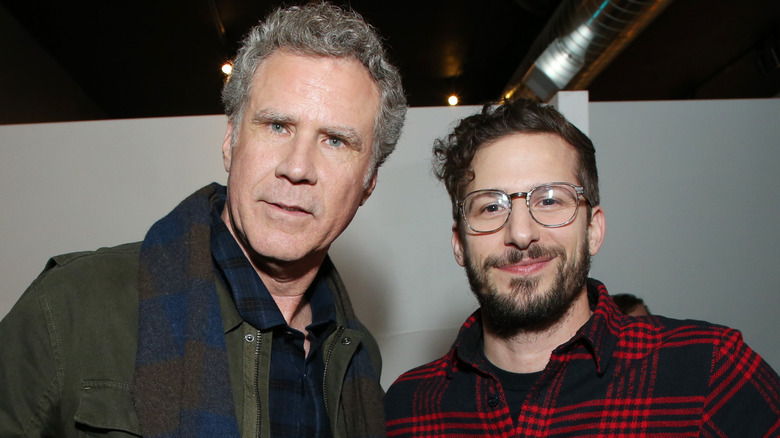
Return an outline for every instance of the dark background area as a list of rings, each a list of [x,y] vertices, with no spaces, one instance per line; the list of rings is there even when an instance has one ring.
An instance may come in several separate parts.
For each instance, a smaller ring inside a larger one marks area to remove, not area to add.
[[[239,0],[180,0],[94,1],[0,0],[0,124],[217,114],[221,113],[220,92],[224,79],[219,67],[234,55],[240,41],[249,28],[282,2]],[[676,0],[663,10],[587,87],[592,101],[757,98],[778,97],[780,83],[780,0]],[[384,36],[392,59],[400,67],[410,106],[445,106],[447,96],[457,93],[462,104],[478,104],[498,98],[561,0],[471,0],[391,1],[357,0],[333,2],[355,8]]]

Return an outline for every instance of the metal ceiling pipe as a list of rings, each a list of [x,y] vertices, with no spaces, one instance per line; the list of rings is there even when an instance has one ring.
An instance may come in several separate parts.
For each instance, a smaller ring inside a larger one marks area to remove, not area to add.
[[[503,98],[510,101],[520,98],[526,98],[547,102],[557,91],[583,89],[669,4],[674,0],[564,0],[533,44],[503,92]]]

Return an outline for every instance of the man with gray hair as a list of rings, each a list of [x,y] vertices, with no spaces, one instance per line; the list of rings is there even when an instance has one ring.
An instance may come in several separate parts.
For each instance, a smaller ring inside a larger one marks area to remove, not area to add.
[[[166,436],[257,436],[368,437],[385,435],[379,380],[381,361],[375,340],[355,317],[347,293],[326,252],[374,190],[378,169],[395,147],[405,118],[406,104],[399,73],[389,62],[376,31],[356,13],[322,3],[276,10],[248,34],[233,64],[234,69],[222,92],[228,121],[222,151],[228,187],[212,184],[195,192],[149,230],[143,242],[54,257],[0,325],[0,436]]]

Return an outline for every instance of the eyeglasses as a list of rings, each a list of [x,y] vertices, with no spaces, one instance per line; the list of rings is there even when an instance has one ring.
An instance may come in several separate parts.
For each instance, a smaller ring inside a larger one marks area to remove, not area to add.
[[[584,187],[562,182],[555,182],[537,186],[526,192],[519,192],[508,194],[500,190],[487,189],[474,191],[466,195],[459,204],[461,214],[467,226],[472,230],[479,233],[489,233],[501,229],[508,221],[512,208],[512,200],[525,197],[527,207],[533,219],[542,226],[553,228],[565,226],[573,221],[576,216],[581,196],[584,200]]]

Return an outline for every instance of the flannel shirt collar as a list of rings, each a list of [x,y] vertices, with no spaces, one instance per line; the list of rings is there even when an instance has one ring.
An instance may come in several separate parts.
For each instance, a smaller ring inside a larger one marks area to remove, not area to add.
[[[558,354],[564,354],[573,349],[581,343],[593,355],[599,377],[605,373],[613,356],[619,340],[620,327],[625,319],[610,296],[605,285],[597,280],[590,278],[587,282],[587,291],[592,313],[591,318],[580,328],[575,336],[569,341],[560,346],[553,351],[553,355]]]
[[[584,346],[594,359],[597,373],[601,376],[605,373],[617,345],[620,328],[625,320],[612,299],[609,295],[605,285],[594,279],[588,279],[587,286],[587,291],[590,304],[593,313],[590,318],[578,331],[572,339],[556,348],[553,352],[553,356],[565,354],[580,345]],[[450,377],[455,373],[460,362],[467,364],[484,374],[488,374],[484,362],[484,356],[481,352],[483,343],[483,330],[480,310],[478,309],[463,323],[449,356],[450,367],[447,371]]]

